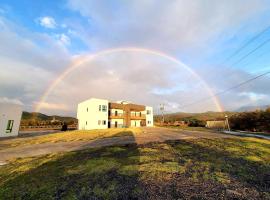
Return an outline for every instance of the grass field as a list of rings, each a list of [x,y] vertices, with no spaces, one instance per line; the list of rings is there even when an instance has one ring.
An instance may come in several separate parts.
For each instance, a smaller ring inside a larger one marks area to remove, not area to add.
[[[79,130],[72,131],[62,132],[32,137],[8,139],[9,140],[0,141],[0,150],[6,148],[14,147],[23,146],[34,144],[51,143],[63,142],[80,141],[86,141],[104,138],[111,137],[128,136],[132,136],[137,135],[141,133],[141,129],[139,128],[124,128],[122,129],[111,129],[97,130],[93,130],[77,131]]]
[[[212,132],[216,132],[216,131],[209,129],[205,127],[192,127],[186,126],[188,127],[180,126],[163,126],[166,128],[170,128],[183,130],[192,131],[199,131]]]
[[[251,138],[238,138],[236,139],[204,139],[173,141],[161,143],[152,143],[144,145],[130,145],[98,148],[58,154],[51,154],[43,156],[19,159],[15,160],[8,164],[0,167],[0,199],[116,199],[221,199],[226,198],[249,199],[270,199],[270,141]]]

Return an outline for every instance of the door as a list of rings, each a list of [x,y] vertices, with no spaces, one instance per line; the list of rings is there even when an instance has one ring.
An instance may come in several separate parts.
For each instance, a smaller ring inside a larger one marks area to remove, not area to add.
[[[111,128],[111,121],[108,121],[108,128]]]
[[[115,123],[115,128],[117,128],[118,124],[116,120]]]

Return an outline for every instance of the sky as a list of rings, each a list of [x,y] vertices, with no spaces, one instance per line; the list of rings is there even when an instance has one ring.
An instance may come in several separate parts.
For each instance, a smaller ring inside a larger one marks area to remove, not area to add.
[[[160,104],[165,104],[165,112],[199,112],[227,110],[235,110],[245,106],[270,105],[270,76],[267,75],[220,95],[214,95],[263,73],[270,71],[270,0],[228,0],[224,1],[208,0],[132,0],[128,1],[122,0],[45,0],[0,0],[0,102],[11,102],[23,105],[23,109],[27,111],[37,111],[48,114],[67,115],[76,116],[77,103],[93,97],[107,99],[112,101],[126,100],[141,104],[153,106],[157,113]],[[68,68],[70,73],[63,74]]]

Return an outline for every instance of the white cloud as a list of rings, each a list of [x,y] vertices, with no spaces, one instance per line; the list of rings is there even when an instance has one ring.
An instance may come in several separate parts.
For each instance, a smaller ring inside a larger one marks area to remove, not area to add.
[[[57,37],[59,41],[61,44],[66,46],[70,45],[70,41],[71,42],[69,37],[65,34],[62,33],[62,34],[57,35]]]
[[[238,1],[233,0],[223,1],[208,0],[207,2],[199,0],[189,1],[184,0],[168,1],[159,0],[159,1],[154,0],[144,1],[146,0],[117,1],[109,2],[105,0],[96,1],[94,0],[69,0],[69,5],[71,9],[78,11],[84,16],[90,19],[89,28],[94,23],[96,35],[91,34],[91,29],[87,32],[87,26],[81,26],[80,29],[81,36],[92,46],[94,45],[100,48],[125,45],[147,47],[160,49],[174,52],[175,51],[184,50],[205,45],[208,41],[213,39],[226,30],[230,29],[230,33],[233,34],[235,30],[235,26],[248,20],[267,7],[264,0],[252,1],[254,0]]]
[[[64,46],[59,44],[59,41],[49,35],[30,32],[19,26],[15,25],[8,20],[0,17],[0,25],[2,29],[0,33],[0,96],[2,96],[17,99],[24,103],[24,109],[31,111],[33,110],[32,103],[33,101],[37,101],[49,84],[61,70],[67,66],[71,58]]]
[[[19,99],[13,98],[4,97],[0,97],[0,103],[10,103],[14,104],[23,105],[23,104]]]
[[[61,111],[68,111],[68,106],[64,104],[58,104],[46,102],[38,103],[39,102],[34,102],[35,106],[36,105],[38,104],[42,110],[51,111],[56,111],[54,110]]]
[[[47,28],[53,29],[56,28],[57,24],[53,17],[47,16],[43,16],[45,17],[40,17],[38,20],[39,24],[44,27]]]

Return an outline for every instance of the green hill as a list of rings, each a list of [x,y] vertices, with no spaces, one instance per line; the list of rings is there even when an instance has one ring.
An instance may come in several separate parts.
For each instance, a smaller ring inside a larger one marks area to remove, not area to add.
[[[56,121],[57,120],[64,122],[77,121],[77,119],[73,117],[61,116],[53,115],[51,116],[40,113],[33,112],[29,112],[23,111],[22,116],[22,120],[27,121],[35,120],[38,121],[51,121],[54,117]]]
[[[165,120],[165,121],[170,122],[186,120],[190,120],[194,119],[202,121],[213,120],[223,120],[225,117],[225,115],[228,115],[229,117],[236,113],[237,112],[213,112],[195,113],[186,113],[180,112],[176,113],[164,114]],[[161,115],[156,115],[155,118],[156,121],[158,121],[161,119]]]

